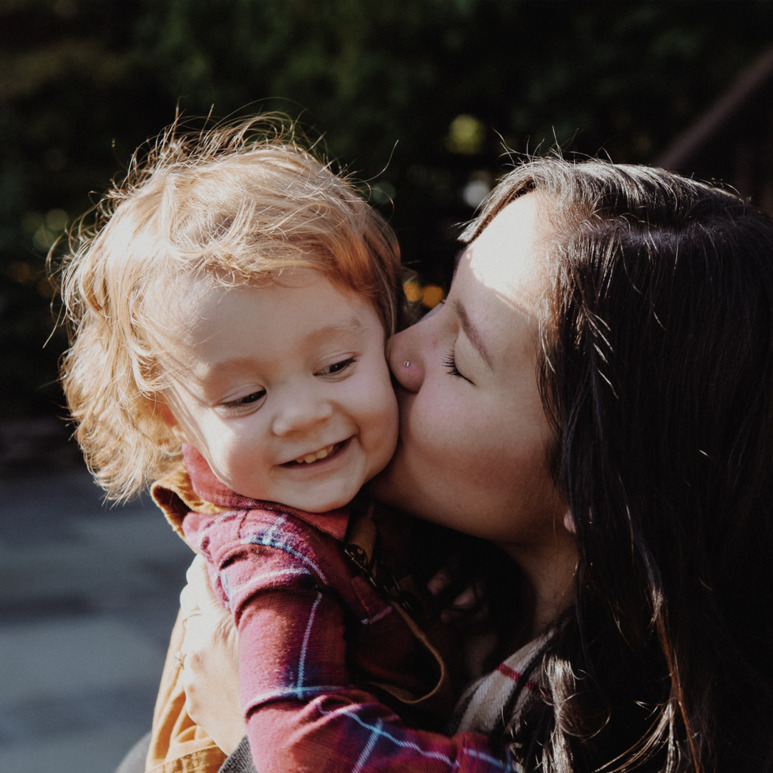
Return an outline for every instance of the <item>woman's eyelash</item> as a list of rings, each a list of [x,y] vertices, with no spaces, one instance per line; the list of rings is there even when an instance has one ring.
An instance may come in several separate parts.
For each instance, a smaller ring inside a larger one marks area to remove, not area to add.
[[[450,350],[443,360],[443,364],[449,374],[458,377],[462,377],[461,373],[458,369],[456,364],[454,350]]]
[[[458,377],[472,384],[474,382],[458,370],[453,349],[452,348],[443,360],[443,364],[447,372],[454,377]]]

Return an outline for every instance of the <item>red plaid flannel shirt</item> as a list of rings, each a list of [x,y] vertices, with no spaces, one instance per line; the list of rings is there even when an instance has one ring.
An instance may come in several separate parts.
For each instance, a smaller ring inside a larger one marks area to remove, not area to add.
[[[464,732],[451,737],[410,727],[365,685],[385,682],[419,694],[423,688],[421,670],[427,666],[400,614],[375,591],[344,554],[343,545],[350,514],[344,510],[316,515],[242,497],[221,486],[197,452],[186,448],[186,464],[197,495],[206,501],[230,510],[216,513],[190,512],[183,516],[182,529],[188,543],[207,560],[213,589],[221,602],[232,612],[239,632],[241,696],[252,756],[258,773],[382,771],[502,771],[515,769],[491,750],[484,735]]]

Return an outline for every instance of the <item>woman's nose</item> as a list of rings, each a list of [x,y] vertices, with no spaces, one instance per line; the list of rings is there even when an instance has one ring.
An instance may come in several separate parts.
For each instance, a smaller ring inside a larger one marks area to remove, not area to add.
[[[423,370],[423,362],[418,344],[417,324],[392,336],[389,342],[388,351],[388,357],[390,368],[394,377],[400,385],[409,391],[415,392],[419,389],[424,377]]]
[[[307,393],[303,395],[297,393],[292,395],[286,395],[275,409],[275,414],[272,421],[272,430],[275,435],[281,437],[296,433],[309,431],[330,418],[334,412],[330,402],[320,397],[315,397]]]

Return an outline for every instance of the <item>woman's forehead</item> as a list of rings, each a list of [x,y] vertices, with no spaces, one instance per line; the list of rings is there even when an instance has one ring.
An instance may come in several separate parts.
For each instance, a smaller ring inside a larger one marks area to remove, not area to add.
[[[533,310],[544,289],[543,261],[538,258],[537,248],[538,230],[538,195],[528,194],[510,203],[500,210],[464,252],[455,279],[458,289],[473,292],[481,300],[488,294],[529,311]]]

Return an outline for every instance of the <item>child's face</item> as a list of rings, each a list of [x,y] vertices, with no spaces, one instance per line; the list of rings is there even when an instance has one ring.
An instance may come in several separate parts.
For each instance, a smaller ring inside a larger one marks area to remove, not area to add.
[[[178,434],[205,457],[215,475],[235,492],[253,498],[279,502],[305,511],[322,512],[347,504],[364,484],[387,464],[396,447],[398,419],[397,406],[384,353],[385,337],[380,318],[370,304],[353,294],[341,290],[311,270],[295,271],[282,285],[209,289],[186,307],[176,337],[182,344],[173,351],[167,363],[174,383],[167,398]]]

